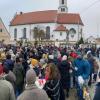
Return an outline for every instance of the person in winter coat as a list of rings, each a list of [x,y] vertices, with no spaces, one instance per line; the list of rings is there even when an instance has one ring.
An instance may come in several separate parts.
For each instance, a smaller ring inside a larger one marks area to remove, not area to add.
[[[100,71],[98,75],[99,77],[96,87],[95,94],[93,100],[100,100]]]
[[[5,79],[5,73],[4,72],[0,74],[0,100],[15,100],[15,96],[14,91],[12,84]]]
[[[78,100],[84,100],[83,97],[83,91],[81,87],[84,83],[87,87],[90,73],[90,65],[88,61],[83,59],[82,55],[80,53],[77,58],[76,60],[75,58],[75,62],[74,60],[73,65],[75,69],[75,73],[76,85],[78,97]]]
[[[30,68],[33,68],[36,73],[36,74],[38,77],[40,72],[39,63],[37,59],[32,59],[31,62]]]
[[[46,68],[45,75],[46,82],[43,88],[46,92],[47,93],[49,98],[51,99],[49,100],[65,100],[65,96],[64,93],[60,79],[60,74],[57,67],[54,63],[49,63]]]
[[[47,64],[46,60],[42,58],[42,60],[41,58],[39,63],[40,69],[40,74],[39,72],[40,75],[39,76],[40,78],[44,78],[45,76],[45,68],[47,65]]]
[[[70,82],[70,71],[69,73],[70,69],[70,64],[67,60],[67,56],[65,54],[62,58],[62,60],[60,64],[58,66],[61,76],[61,81],[64,91],[65,89],[66,95],[68,98],[69,96]]]
[[[41,89],[38,88],[35,84],[36,78],[36,74],[34,70],[32,69],[31,69],[27,71],[26,76],[26,86],[24,92],[16,99],[19,100],[48,100],[48,97],[45,91]]]
[[[78,78],[78,76],[82,76],[84,80],[89,79],[90,71],[90,65],[88,61],[84,59],[83,58],[81,54],[79,55],[78,55],[77,59],[74,60],[73,65],[75,69],[75,74]]]
[[[15,92],[16,84],[15,86],[16,78],[15,74],[11,71],[8,71],[10,70],[6,68],[8,67],[3,67],[3,71],[5,74],[5,79],[11,83],[14,89]]]
[[[95,58],[93,64],[94,62],[94,73],[93,78],[95,83],[97,80],[97,76],[99,68],[99,65],[97,61],[96,60]]]
[[[11,59],[11,55],[9,54],[6,55],[6,60],[5,60],[3,65],[9,69],[9,70],[13,71],[14,63],[13,59],[12,61]]]
[[[88,51],[87,54],[87,59],[90,65],[90,78],[88,84],[90,87],[92,83],[92,75],[94,72],[94,62],[95,60],[91,53],[91,52]]]
[[[25,72],[21,62],[19,56],[17,59],[16,57],[16,62],[14,66],[13,73],[15,74],[16,78],[16,97],[19,96],[23,89],[24,82],[24,78],[25,74],[24,76]]]

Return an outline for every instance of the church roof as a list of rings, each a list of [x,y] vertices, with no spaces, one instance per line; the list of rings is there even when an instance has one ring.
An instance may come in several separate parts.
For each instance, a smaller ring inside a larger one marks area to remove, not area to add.
[[[54,31],[68,31],[68,29],[65,29],[67,28],[62,25],[59,25],[59,27],[58,25]]]
[[[83,23],[81,19],[79,14],[69,13],[58,13],[57,10],[49,10],[45,11],[41,11],[33,12],[26,13],[16,14],[16,15],[12,20],[10,23],[11,26],[20,25],[30,24],[45,23],[53,23],[68,24],[79,24],[83,25]]]

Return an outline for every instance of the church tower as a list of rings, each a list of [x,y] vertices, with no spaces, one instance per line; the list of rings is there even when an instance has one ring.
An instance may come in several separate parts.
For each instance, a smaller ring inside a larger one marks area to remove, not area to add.
[[[58,13],[67,13],[68,12],[67,1],[68,0],[59,0],[59,1]]]

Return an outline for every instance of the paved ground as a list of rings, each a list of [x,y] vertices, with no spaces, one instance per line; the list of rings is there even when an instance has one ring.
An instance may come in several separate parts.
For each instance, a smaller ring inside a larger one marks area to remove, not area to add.
[[[77,93],[75,88],[74,88],[70,90],[70,94],[69,98],[66,98],[66,100],[78,100],[77,97]],[[95,88],[95,84],[92,84],[91,88],[90,86],[89,88],[90,96],[91,96],[91,100],[93,100]]]
[[[77,100],[76,89],[71,89],[70,92],[70,97],[67,99],[65,100]]]

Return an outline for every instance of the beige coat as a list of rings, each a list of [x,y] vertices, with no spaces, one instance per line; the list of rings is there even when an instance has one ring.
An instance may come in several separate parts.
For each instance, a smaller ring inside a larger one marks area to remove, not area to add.
[[[41,89],[39,89],[34,85],[30,85],[32,86],[26,86],[26,88],[24,92],[16,99],[18,100],[48,100],[48,97],[45,91]]]
[[[15,100],[15,96],[13,87],[12,87],[11,83],[8,82],[8,81],[1,79],[0,80],[0,100]]]

